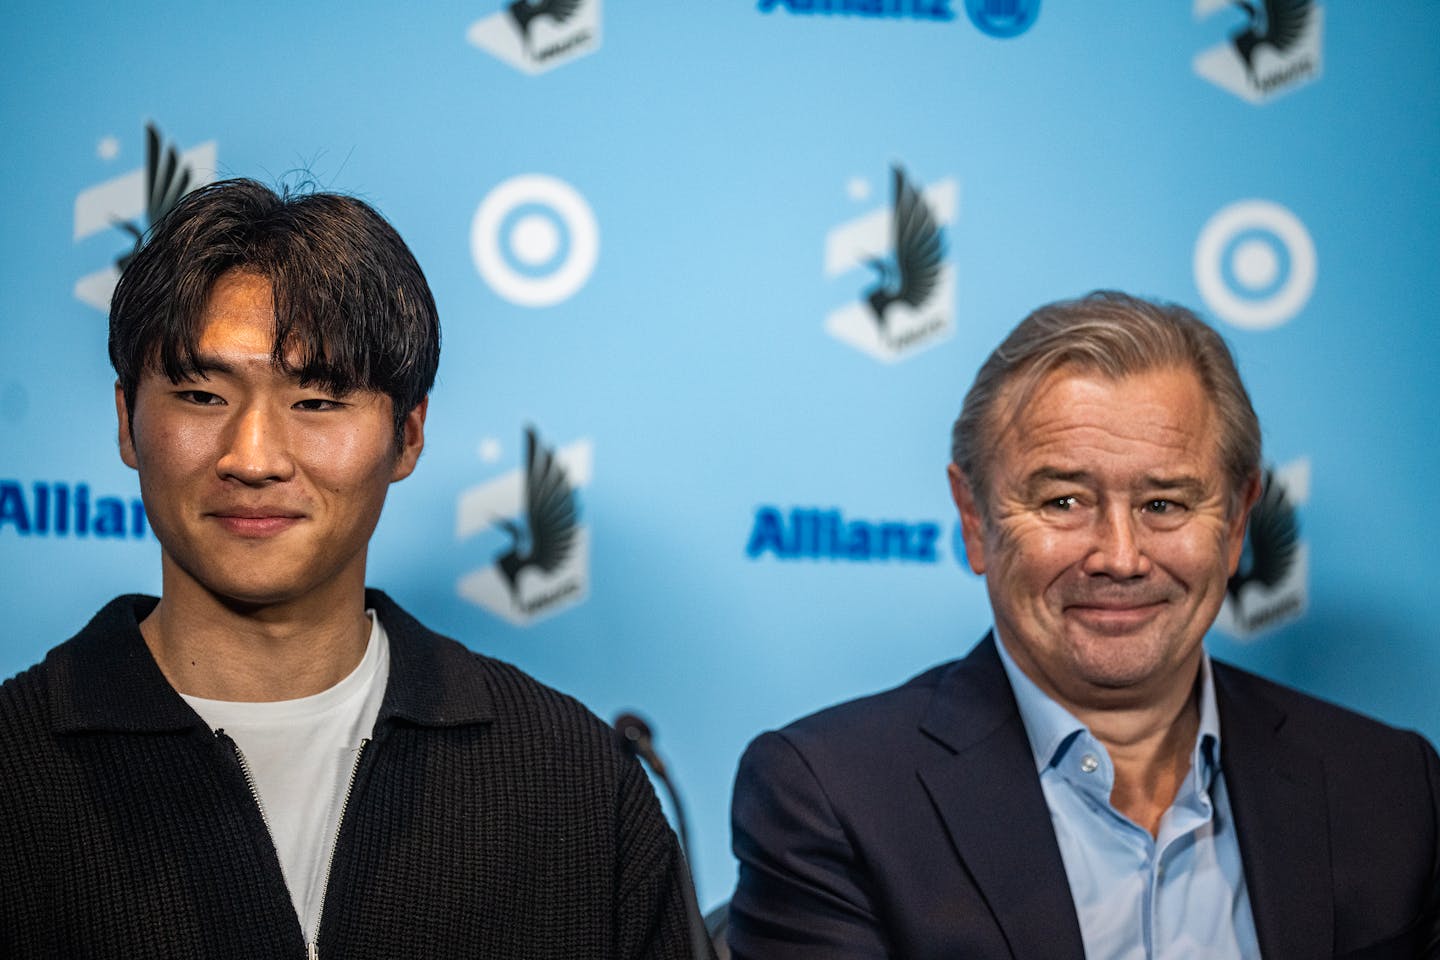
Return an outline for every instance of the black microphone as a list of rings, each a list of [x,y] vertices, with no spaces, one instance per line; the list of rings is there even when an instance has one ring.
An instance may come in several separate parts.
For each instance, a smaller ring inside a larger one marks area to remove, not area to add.
[[[654,749],[652,732],[647,722],[638,715],[631,713],[622,713],[615,718],[615,727],[624,740],[624,745],[643,759],[669,789],[671,786],[665,765]]]
[[[652,730],[644,719],[633,713],[625,712],[616,716],[614,724],[623,749],[644,761],[666,789],[675,813],[682,853],[685,863],[680,877],[685,886],[684,896],[691,935],[692,955],[699,960],[712,957],[710,939],[700,912],[690,867],[692,863],[686,816],[678,791],[669,776],[665,764],[654,747]]]

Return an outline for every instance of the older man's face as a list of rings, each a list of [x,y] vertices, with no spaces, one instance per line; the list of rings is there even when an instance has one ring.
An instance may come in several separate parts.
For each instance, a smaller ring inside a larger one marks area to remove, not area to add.
[[[1242,549],[1245,517],[1259,487],[1254,482],[1234,500],[1219,456],[1219,420],[1196,375],[1188,369],[1166,368],[1114,380],[1093,373],[1063,369],[1048,376],[1000,436],[993,453],[987,506],[976,504],[965,477],[952,467],[951,478],[972,569],[985,575],[998,630],[1018,664],[1040,687],[1062,703],[1087,708],[1148,704],[1194,682],[1202,637],[1217,614]]]

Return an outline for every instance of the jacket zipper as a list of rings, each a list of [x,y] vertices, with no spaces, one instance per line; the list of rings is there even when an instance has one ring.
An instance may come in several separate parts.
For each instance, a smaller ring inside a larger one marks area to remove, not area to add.
[[[307,944],[308,960],[319,960],[318,942],[328,893],[328,888],[341,830],[343,826],[350,799],[353,792],[362,756],[370,742],[370,738],[364,738],[357,749],[338,817],[334,836],[332,840],[323,877],[314,939]]]
[[[318,941],[329,884],[340,833],[358,772],[361,758],[371,739],[365,737],[358,746],[337,821],[335,832],[330,847],[322,882],[319,910],[314,938],[306,943],[307,960],[319,960]],[[273,849],[275,845],[274,836],[264,806],[257,789],[248,762],[238,744],[221,729],[217,729],[214,734],[229,744],[237,760],[248,789],[260,815]]]

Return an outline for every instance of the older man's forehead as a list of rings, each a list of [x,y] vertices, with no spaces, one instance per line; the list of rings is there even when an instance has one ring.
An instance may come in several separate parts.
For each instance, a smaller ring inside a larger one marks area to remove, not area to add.
[[[1177,489],[1189,483],[1209,488],[1215,484],[1210,475],[1222,472],[1223,449],[1218,410],[1197,375],[1182,368],[1161,369],[1116,378],[1091,370],[1069,368],[1050,372],[1025,395],[1011,397],[999,429],[991,437],[994,451],[1007,461],[1011,480],[1029,487],[1052,480],[1093,481],[1104,463],[1108,481],[1115,481],[1114,472],[1123,466],[1127,485]]]
[[[1078,362],[1068,362],[1051,368],[1016,371],[1002,386],[993,409],[995,420],[991,425],[993,437],[997,437],[1020,420],[1046,394],[1074,381],[1084,381],[1115,387],[1146,378],[1173,376],[1175,384],[1193,385],[1196,389],[1185,392],[1184,398],[1171,398],[1172,406],[1176,399],[1183,399],[1189,409],[1202,416],[1213,424],[1218,416],[1218,405],[1196,367],[1185,363],[1155,365],[1115,375],[1094,365]],[[1118,403],[1120,399],[1112,396],[1107,400]]]

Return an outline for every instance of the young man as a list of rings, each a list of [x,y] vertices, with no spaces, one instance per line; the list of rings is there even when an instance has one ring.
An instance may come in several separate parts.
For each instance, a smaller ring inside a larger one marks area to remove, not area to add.
[[[639,765],[618,749],[609,729],[578,704],[511,668],[428,631],[380,592],[365,590],[366,551],[390,484],[411,474],[423,447],[427,398],[439,358],[439,329],[433,299],[417,263],[395,230],[364,202],[336,195],[279,196],[254,181],[234,179],[192,192],[158,226],[123,274],[112,303],[110,336],[121,458],[138,472],[148,517],[162,548],[162,597],[121,596],[41,663],[0,687],[0,955],[43,958],[689,957],[679,851]]]

